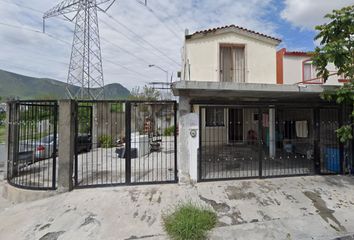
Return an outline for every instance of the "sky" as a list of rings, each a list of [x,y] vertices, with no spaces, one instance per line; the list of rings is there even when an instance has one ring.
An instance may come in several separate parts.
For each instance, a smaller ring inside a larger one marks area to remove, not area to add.
[[[98,12],[99,21],[104,77],[105,84],[114,83],[119,83],[130,89],[155,81],[166,81],[166,70],[177,81],[177,71],[181,71],[181,51],[184,39],[185,29],[189,29],[190,33],[201,30],[233,24],[276,37],[282,39],[282,43],[277,47],[297,51],[312,51],[317,43],[313,40],[315,35],[314,26],[325,22],[324,15],[332,10],[354,4],[354,0],[179,0],[148,0],[148,6],[138,3],[145,0],[117,0],[106,13]],[[0,69],[35,77],[50,78],[66,82],[68,72],[72,41],[75,24],[60,17],[49,18],[46,22],[46,33],[42,33],[42,14],[62,1],[73,1],[71,0],[0,0],[0,65]],[[159,67],[148,67],[154,65]]]

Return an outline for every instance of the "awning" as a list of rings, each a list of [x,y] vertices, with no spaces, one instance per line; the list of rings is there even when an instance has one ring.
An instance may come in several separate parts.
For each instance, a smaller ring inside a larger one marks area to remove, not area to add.
[[[315,84],[297,84],[291,85],[269,84],[247,83],[221,82],[193,81],[179,81],[172,84],[172,89],[175,96],[185,96],[194,99],[217,100],[229,99],[230,100],[257,101],[262,99],[266,99],[272,101],[286,100],[290,101],[294,99],[305,101],[312,100],[320,100],[320,94],[326,90],[333,90],[337,88],[337,86],[327,86]]]

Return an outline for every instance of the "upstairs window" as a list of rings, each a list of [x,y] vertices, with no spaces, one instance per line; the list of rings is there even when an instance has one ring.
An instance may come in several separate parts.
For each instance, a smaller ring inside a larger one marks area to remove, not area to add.
[[[224,108],[218,107],[208,107],[204,110],[206,111],[206,126],[209,127],[215,127],[224,126]]]
[[[317,71],[315,65],[314,67],[311,60],[307,60],[303,62],[303,82],[308,83],[312,83],[316,84],[319,83],[323,83],[321,78],[318,78],[317,75]]]
[[[225,82],[245,82],[245,50],[244,46],[232,45],[222,45],[220,48],[220,81]]]

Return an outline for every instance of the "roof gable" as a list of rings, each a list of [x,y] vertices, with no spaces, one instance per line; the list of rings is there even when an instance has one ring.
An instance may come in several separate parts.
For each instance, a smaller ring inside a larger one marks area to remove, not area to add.
[[[188,35],[186,35],[186,40],[192,39],[196,39],[201,38],[207,36],[222,34],[229,33],[235,33],[253,38],[260,40],[276,45],[278,45],[281,41],[280,39],[258,32],[234,25],[228,25],[230,26],[226,26],[209,29],[195,32],[195,33]]]

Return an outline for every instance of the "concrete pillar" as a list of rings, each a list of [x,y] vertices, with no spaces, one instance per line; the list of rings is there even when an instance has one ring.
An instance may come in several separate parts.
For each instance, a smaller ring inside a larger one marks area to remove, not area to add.
[[[198,165],[199,136],[199,118],[198,114],[189,112],[191,111],[190,98],[181,96],[179,104],[179,119],[178,154],[178,172],[179,182],[183,184],[187,184],[192,183],[197,181]]]
[[[269,157],[274,158],[276,154],[276,142],[275,125],[276,120],[275,117],[275,109],[273,108],[269,108]]]
[[[73,163],[75,155],[74,149],[75,147],[75,127],[77,112],[77,105],[75,101],[71,100],[60,100],[59,103],[59,128],[58,126],[59,134],[58,136],[59,140],[59,155],[58,160],[59,164],[58,175],[58,192],[64,192],[71,191],[73,188]]]

